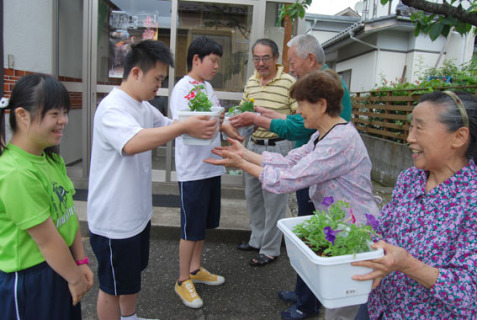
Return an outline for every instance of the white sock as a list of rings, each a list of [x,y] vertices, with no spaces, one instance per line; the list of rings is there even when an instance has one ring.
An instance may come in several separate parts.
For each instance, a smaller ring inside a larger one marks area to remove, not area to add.
[[[130,316],[121,316],[121,320],[138,320],[137,314],[136,313]]]

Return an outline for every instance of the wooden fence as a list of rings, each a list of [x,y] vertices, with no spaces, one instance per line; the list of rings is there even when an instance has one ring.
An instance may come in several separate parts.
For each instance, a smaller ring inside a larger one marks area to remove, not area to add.
[[[399,89],[397,90],[356,92],[352,99],[352,121],[357,129],[360,133],[400,143],[406,143],[409,127],[409,119],[413,109],[420,97],[423,89],[415,89],[405,90]],[[472,86],[448,87],[436,88],[440,90],[447,90],[456,91],[464,89],[469,89],[474,90],[477,96],[477,86]]]

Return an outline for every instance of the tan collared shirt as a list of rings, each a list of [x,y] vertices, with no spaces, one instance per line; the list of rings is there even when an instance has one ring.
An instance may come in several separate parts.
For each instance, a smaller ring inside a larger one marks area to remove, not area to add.
[[[278,70],[276,76],[266,84],[262,86],[261,81],[261,77],[257,71],[249,78],[244,89],[244,93],[241,104],[252,97],[255,100],[254,105],[274,110],[283,114],[287,115],[295,113],[297,106],[297,102],[289,96],[289,90],[296,80],[290,75],[283,72],[283,66],[277,63],[277,68]],[[271,139],[279,137],[274,133],[261,128],[257,128],[252,135],[254,138],[261,139]]]

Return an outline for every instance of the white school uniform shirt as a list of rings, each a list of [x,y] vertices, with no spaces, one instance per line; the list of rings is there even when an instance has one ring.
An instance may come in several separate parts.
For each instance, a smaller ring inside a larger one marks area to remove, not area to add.
[[[133,237],[143,230],[152,217],[152,179],[151,174],[152,168],[151,151],[130,155],[125,154],[122,150],[125,144],[141,130],[147,128],[166,126],[171,124],[172,120],[165,117],[147,101],[139,102],[120,89],[115,87],[101,102],[98,107],[94,118],[93,139],[87,209],[88,223],[90,231],[96,234],[113,239],[121,239]]]
[[[185,145],[181,136],[175,138],[175,163],[178,182],[193,181],[220,176],[226,172],[225,167],[208,164],[202,161],[208,158],[222,158],[210,152],[212,149],[221,145],[220,135],[216,134],[214,139],[210,145]],[[188,104],[189,100],[186,97],[198,82],[186,74],[175,86],[171,95],[170,106],[173,119],[179,119],[178,112],[182,110],[190,110]],[[204,93],[206,93],[213,106],[220,106],[220,103],[216,96],[212,87],[209,82],[200,82],[205,88]]]

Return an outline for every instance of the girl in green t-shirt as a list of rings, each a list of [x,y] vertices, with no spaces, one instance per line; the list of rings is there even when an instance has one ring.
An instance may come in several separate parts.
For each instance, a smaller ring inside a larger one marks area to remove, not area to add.
[[[89,261],[84,252],[77,218],[72,197],[75,191],[72,183],[66,174],[66,170],[63,160],[58,153],[58,148],[64,129],[68,122],[68,113],[70,106],[68,92],[62,84],[50,76],[38,74],[31,74],[19,79],[13,90],[9,101],[3,98],[0,104],[0,120],[3,125],[5,110],[9,110],[9,120],[12,133],[11,140],[7,143],[2,131],[0,138],[0,294],[0,309],[5,319],[81,319],[80,300],[91,287],[93,283],[93,274],[89,267]]]

